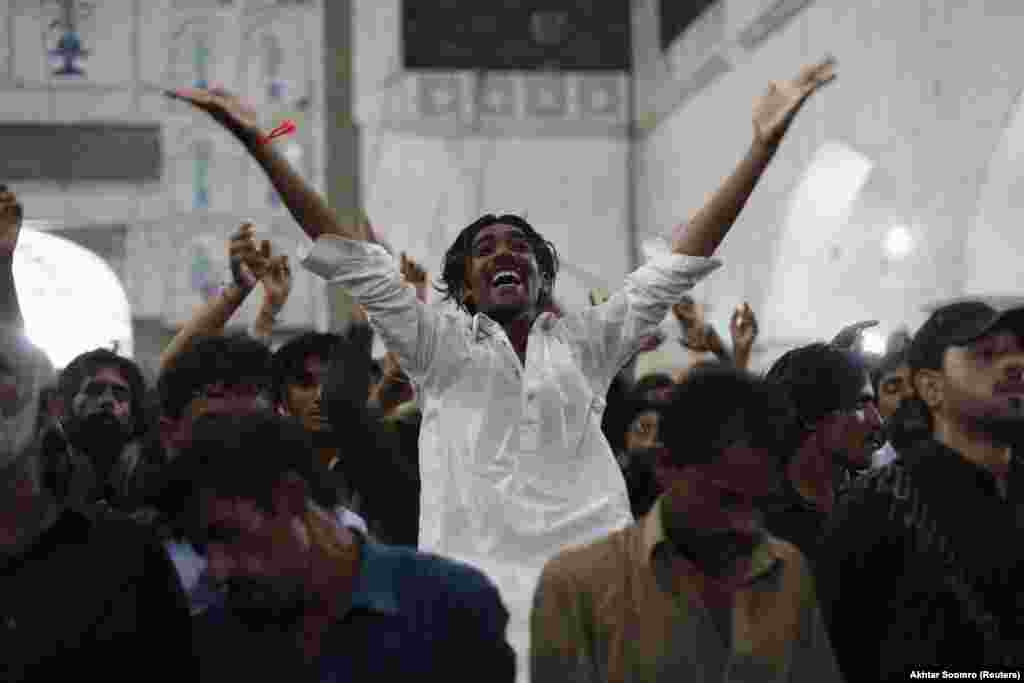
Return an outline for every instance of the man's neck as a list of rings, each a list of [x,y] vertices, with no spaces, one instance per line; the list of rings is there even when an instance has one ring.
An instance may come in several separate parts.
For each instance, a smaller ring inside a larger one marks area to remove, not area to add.
[[[532,325],[537,316],[536,311],[531,311],[501,325],[506,334],[513,348],[524,364],[529,335]]]
[[[1011,461],[1011,447],[995,443],[990,436],[980,432],[966,429],[959,425],[943,420],[938,420],[936,426],[934,435],[936,440],[951,449],[957,452],[966,460],[995,474],[1004,471]]]

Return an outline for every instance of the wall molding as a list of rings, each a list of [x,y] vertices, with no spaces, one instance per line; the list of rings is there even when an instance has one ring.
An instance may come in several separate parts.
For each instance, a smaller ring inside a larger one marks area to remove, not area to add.
[[[633,138],[642,139],[658,128],[660,124],[723,76],[753,59],[753,54],[770,37],[785,27],[803,10],[812,4],[814,0],[775,0],[762,9],[755,17],[737,29],[729,28],[728,20],[731,7],[747,0],[721,0],[709,8],[659,56],[668,75],[661,75],[649,90],[657,94],[636,103],[637,114],[632,126]]]
[[[374,115],[363,117],[359,125],[431,137],[598,137],[627,138],[630,134],[630,109],[631,85],[628,73],[432,71],[404,71],[392,79],[374,95]]]

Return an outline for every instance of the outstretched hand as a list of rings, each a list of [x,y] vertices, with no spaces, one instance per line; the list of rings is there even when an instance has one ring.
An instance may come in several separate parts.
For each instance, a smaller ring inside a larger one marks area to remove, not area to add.
[[[775,81],[771,83],[766,93],[755,102],[753,117],[753,122],[756,141],[767,146],[774,146],[779,143],[798,112],[811,94],[835,78],[835,59],[830,56],[821,62],[804,67],[796,78],[788,81]]]
[[[269,242],[265,240],[257,247],[253,234],[253,227],[251,223],[245,223],[240,228],[230,239],[229,246],[229,260],[233,279],[236,286],[247,292],[253,289],[258,281],[264,277],[271,260],[271,251]]]
[[[862,342],[863,334],[864,330],[877,326],[880,322],[876,320],[866,320],[850,325],[842,329],[831,342],[831,346],[846,350],[858,350]]]
[[[165,95],[169,98],[186,102],[197,108],[206,112],[215,120],[244,143],[249,144],[256,142],[262,136],[257,114],[253,107],[231,93],[221,88],[208,89],[194,88],[183,88],[171,91],[165,91]]]
[[[23,218],[23,209],[13,192],[9,191],[5,185],[0,185],[0,257],[8,259],[12,257],[17,245]]]
[[[408,257],[406,253],[402,251],[400,270],[405,282],[415,287],[427,286],[428,282],[428,276],[427,271],[414,260]]]
[[[730,321],[730,332],[732,339],[734,349],[743,349],[752,348],[758,334],[758,326],[756,318],[749,304],[745,302],[734,311]]]
[[[264,275],[261,280],[263,284],[267,304],[276,313],[281,310],[289,297],[292,286],[292,273],[288,261],[288,255],[281,255],[270,258]]]

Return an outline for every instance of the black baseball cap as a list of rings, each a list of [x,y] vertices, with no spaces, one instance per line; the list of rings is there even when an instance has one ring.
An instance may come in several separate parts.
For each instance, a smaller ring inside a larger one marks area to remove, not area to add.
[[[911,370],[926,369],[941,370],[944,352],[949,347],[966,345],[996,330],[1011,330],[1024,338],[1024,306],[1000,311],[981,301],[960,301],[937,308],[913,337],[907,352],[907,359]]]

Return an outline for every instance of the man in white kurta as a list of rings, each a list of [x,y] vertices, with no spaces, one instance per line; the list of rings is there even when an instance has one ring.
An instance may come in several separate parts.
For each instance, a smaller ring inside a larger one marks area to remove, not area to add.
[[[546,312],[538,291],[538,281],[549,305],[557,267],[538,263],[537,235],[521,235],[522,219],[491,221],[487,247],[450,262],[464,265],[468,296],[457,299],[460,306],[472,302],[474,314],[444,313],[419,303],[413,290],[403,285],[397,267],[366,224],[337,215],[271,143],[254,111],[228,92],[187,88],[166,93],[207,112],[244,145],[266,174],[305,234],[315,243],[299,258],[309,270],[345,288],[365,308],[374,327],[419,387],[424,412],[420,438],[421,494],[420,547],[477,565],[498,584],[511,614],[509,641],[518,649],[521,681],[526,679],[528,621],[532,592],[544,562],[564,547],[594,540],[632,522],[625,484],[600,427],[605,394],[613,377],[687,290],[720,264],[711,257],[729,231],[801,106],[814,91],[834,78],[832,59],[804,68],[794,80],[774,83],[754,104],[754,141],[737,167],[700,210],[673,235],[672,253],[647,264],[628,277],[624,288],[600,306],[557,318]]]
[[[631,273],[622,289],[603,304],[558,318],[543,312],[530,329],[524,368],[501,326],[482,313],[447,312],[422,304],[403,282],[391,256],[379,245],[324,235],[301,258],[304,266],[324,279],[342,286],[365,308],[373,326],[419,388],[424,413],[419,441],[421,478],[420,548],[481,567],[497,584],[511,613],[509,639],[524,662],[528,649],[528,616],[533,591],[544,562],[566,546],[587,543],[633,522],[623,476],[600,426],[610,381],[636,351],[641,338],[655,329],[675,302],[698,281],[720,265],[716,259],[677,255],[664,255]]]

